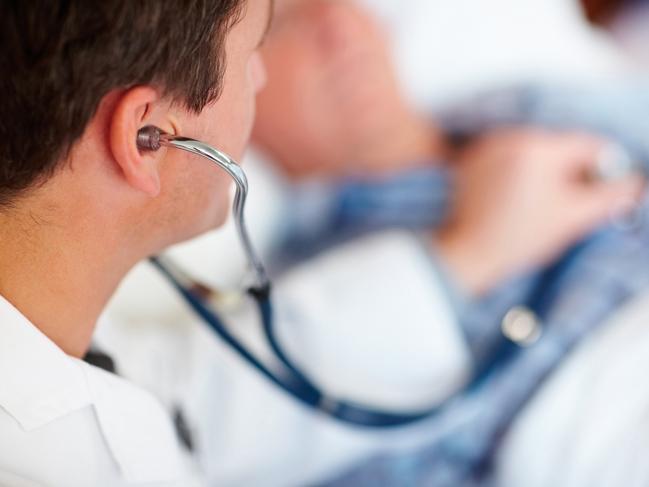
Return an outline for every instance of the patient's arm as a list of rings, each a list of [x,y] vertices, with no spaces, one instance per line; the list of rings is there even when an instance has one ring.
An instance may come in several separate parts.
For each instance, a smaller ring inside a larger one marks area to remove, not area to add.
[[[479,139],[460,155],[456,164],[457,182],[454,206],[449,223],[437,233],[437,247],[454,276],[471,292],[481,294],[508,278],[550,262],[568,247],[611,218],[630,209],[640,193],[642,182],[636,176],[617,182],[603,183],[590,180],[584,176],[591,172],[604,142],[600,139],[584,134],[519,129],[494,132]]]
[[[365,232],[395,227],[422,230],[437,237],[432,251],[438,253],[455,280],[471,294],[482,294],[509,278],[547,263],[596,227],[633,203],[641,185],[637,179],[608,184],[590,182],[582,176],[590,170],[603,143],[600,139],[580,134],[516,129],[486,134],[465,149],[451,165],[408,171],[366,182],[349,183],[325,193],[325,205],[303,204],[304,198],[314,198],[315,191],[310,185],[298,197],[292,215],[302,215],[289,230],[289,237],[283,247],[291,259],[307,256]],[[449,180],[449,166],[456,172]]]

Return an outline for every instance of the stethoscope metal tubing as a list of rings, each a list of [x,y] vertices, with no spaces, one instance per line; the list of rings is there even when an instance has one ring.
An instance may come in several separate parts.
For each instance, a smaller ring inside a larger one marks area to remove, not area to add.
[[[215,164],[227,173],[235,182],[236,190],[233,202],[233,214],[235,223],[245,254],[254,276],[254,287],[262,289],[270,286],[270,281],[264,266],[255,251],[245,223],[245,216],[244,212],[249,190],[248,180],[242,168],[230,156],[205,143],[185,137],[169,134],[156,127],[148,126],[139,131],[137,139],[138,147],[142,150],[156,151],[163,146],[173,147],[199,156],[207,159]]]

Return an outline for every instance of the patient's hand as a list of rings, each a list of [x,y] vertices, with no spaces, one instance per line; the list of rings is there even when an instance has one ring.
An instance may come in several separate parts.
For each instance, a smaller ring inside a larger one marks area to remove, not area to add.
[[[437,236],[439,250],[458,279],[470,291],[481,293],[514,274],[548,262],[572,244],[611,217],[630,209],[641,191],[642,183],[636,178],[614,183],[597,183],[585,177],[596,161],[596,157],[604,142],[590,135],[521,129],[495,132],[484,136],[475,142],[460,155],[457,162],[457,191],[453,215],[448,224]]]

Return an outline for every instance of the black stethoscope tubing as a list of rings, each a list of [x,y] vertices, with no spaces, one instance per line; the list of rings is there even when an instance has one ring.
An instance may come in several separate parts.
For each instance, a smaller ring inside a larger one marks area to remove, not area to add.
[[[272,352],[284,368],[284,372],[280,374],[273,371],[249,350],[247,346],[232,334],[221,318],[211,308],[199,294],[186,287],[175,277],[173,272],[158,259],[152,258],[152,262],[163,274],[191,308],[202,320],[214,332],[246,362],[268,380],[302,404],[313,410],[342,422],[357,426],[375,428],[385,428],[405,426],[439,415],[445,407],[462,394],[479,389],[496,371],[509,362],[520,352],[521,346],[503,335],[495,351],[485,363],[476,370],[472,380],[459,392],[447,399],[441,404],[423,410],[412,412],[396,412],[375,408],[336,398],[323,392],[287,355],[276,336],[270,286],[262,288],[251,288],[248,293],[256,303],[260,317],[265,338]],[[543,274],[531,294],[532,298],[526,306],[539,317],[550,307],[556,295],[561,277],[577,254],[580,248],[578,247],[562,260]]]
[[[256,256],[245,226],[243,212],[248,189],[247,178],[237,163],[226,154],[205,143],[188,138],[167,134],[157,127],[149,126],[138,131],[137,144],[141,151],[156,151],[163,146],[170,146],[208,159],[229,174],[238,185],[233,208],[239,233],[251,266],[256,276],[255,284],[247,291],[256,303],[266,341],[284,371],[280,374],[273,371],[231,333],[226,325],[194,288],[184,285],[171,267],[158,258],[151,258],[152,262],[170,282],[194,312],[229,346],[247,363],[268,380],[300,403],[313,410],[347,424],[364,427],[379,428],[389,428],[408,425],[437,416],[455,399],[468,392],[479,389],[493,374],[520,352],[521,347],[503,335],[495,352],[482,366],[478,367],[472,380],[459,392],[453,395],[442,403],[423,410],[410,412],[397,412],[376,408],[337,398],[322,391],[287,355],[276,336],[274,313],[271,298],[271,286],[262,263]],[[544,274],[532,295],[528,308],[539,316],[552,305],[562,275],[578,252],[578,248]]]

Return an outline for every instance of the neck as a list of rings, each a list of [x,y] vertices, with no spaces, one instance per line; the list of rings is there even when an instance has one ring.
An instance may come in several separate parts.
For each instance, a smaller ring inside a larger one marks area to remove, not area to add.
[[[91,215],[77,205],[62,206],[57,205],[34,204],[8,213],[0,213],[0,294],[10,302],[32,323],[69,355],[81,357],[86,353],[98,318],[122,278],[138,259],[123,254],[121,249],[128,247],[114,237],[109,222],[101,220],[101,212]]]

